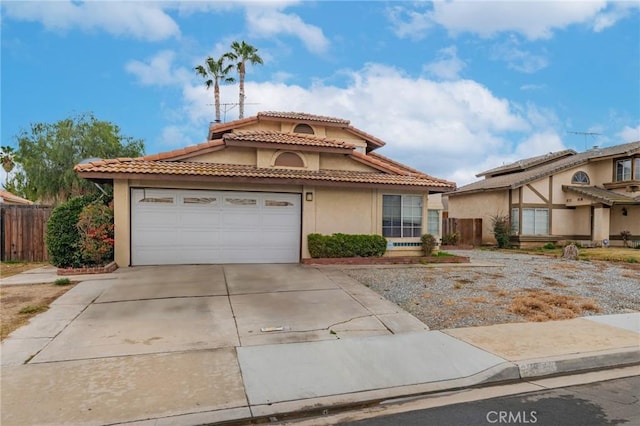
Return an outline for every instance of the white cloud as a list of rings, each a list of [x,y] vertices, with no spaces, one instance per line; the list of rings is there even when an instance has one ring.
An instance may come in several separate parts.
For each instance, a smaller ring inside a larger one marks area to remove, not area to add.
[[[329,41],[324,35],[322,30],[318,27],[304,22],[298,15],[292,14],[287,14],[273,8],[259,7],[255,5],[246,8],[246,18],[249,34],[256,37],[269,38],[280,34],[291,35],[299,38],[308,50],[314,53],[324,53],[329,47]]]
[[[169,50],[165,50],[158,53],[147,62],[135,60],[129,61],[125,66],[126,71],[136,76],[142,85],[158,85],[162,86],[182,83],[190,80],[193,74],[182,68],[177,68],[173,66],[175,56],[175,52]]]
[[[453,33],[466,32],[472,32],[484,37],[489,37],[501,32],[518,32],[531,40],[551,38],[554,30],[561,29],[573,24],[587,22],[593,18],[606,7],[607,1],[592,1],[537,1],[523,2],[511,1],[473,2],[465,1],[435,2],[432,19]]]
[[[458,79],[461,71],[466,67],[466,63],[457,56],[457,49],[454,45],[440,50],[439,51],[437,60],[423,66],[423,70],[436,77],[447,80],[453,80]]]
[[[623,2],[619,1],[611,4],[610,8],[596,16],[593,21],[593,28],[595,32],[600,32],[616,24],[620,20],[624,19],[632,13],[634,9],[640,8],[640,3],[633,1]]]
[[[640,141],[640,125],[634,127],[626,126],[619,132],[615,135],[620,139],[618,143],[624,143]]]
[[[434,24],[429,14],[418,10],[411,10],[406,7],[397,5],[387,8],[387,16],[392,25],[392,30],[399,38],[409,38],[415,40],[420,40],[424,38],[427,32]],[[416,5],[416,7],[421,7],[421,5]]]
[[[548,61],[545,55],[539,54],[535,54],[529,51],[521,49],[519,46],[521,44],[515,36],[510,36],[508,40],[493,47],[492,55],[492,59],[505,61],[509,68],[525,73],[534,73],[548,66]]]
[[[521,86],[520,85],[520,90],[527,91],[541,90],[545,88],[547,86],[543,84],[535,84],[529,83],[531,84],[525,84]]]
[[[79,28],[85,31],[101,30],[119,36],[129,36],[143,40],[156,41],[179,36],[180,30],[177,24],[163,9],[162,3],[149,2],[101,1],[91,1],[79,3],[68,1],[36,2],[25,1],[18,2],[3,2],[3,8],[7,17],[18,20],[41,22],[47,30],[65,32],[75,28]]]
[[[532,1],[481,1],[453,0],[451,1],[436,1],[430,6],[420,3],[413,3],[412,8],[404,6],[394,6],[387,9],[387,14],[397,36],[403,38],[407,37],[415,39],[424,38],[428,30],[436,25],[444,27],[453,35],[466,32],[473,33],[483,37],[491,37],[499,33],[508,32],[518,33],[531,40],[552,38],[554,32],[576,24],[590,25],[595,31],[601,31],[629,15],[631,9],[639,7],[636,2],[608,2],[604,0]]]

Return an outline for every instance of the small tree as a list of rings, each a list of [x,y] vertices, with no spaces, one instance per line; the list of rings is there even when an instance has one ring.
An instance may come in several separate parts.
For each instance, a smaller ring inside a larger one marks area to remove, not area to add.
[[[498,213],[491,218],[492,228],[493,234],[497,242],[499,248],[509,248],[510,246],[511,227],[509,217],[502,215]]]
[[[431,256],[433,251],[437,245],[437,243],[436,239],[433,235],[429,234],[423,234],[421,237],[422,246],[425,256]]]
[[[79,248],[82,261],[84,265],[103,265],[113,260],[114,254],[114,217],[112,205],[107,206],[99,202],[89,204],[83,209],[79,216],[77,226],[80,236],[80,243]]]

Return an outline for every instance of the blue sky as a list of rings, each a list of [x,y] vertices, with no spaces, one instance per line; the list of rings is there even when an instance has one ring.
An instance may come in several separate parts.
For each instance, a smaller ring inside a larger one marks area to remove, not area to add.
[[[265,63],[248,69],[246,116],[269,110],[306,112],[340,117],[387,142],[379,152],[436,176],[464,184],[474,180],[475,173],[518,159],[570,147],[580,151],[593,145],[606,146],[640,140],[640,4],[636,1],[492,1],[403,2],[399,1],[267,1],[199,2],[158,1],[44,2],[3,0],[1,7],[1,126],[2,144],[15,145],[15,135],[35,122],[53,122],[86,110],[121,127],[123,134],[145,140],[147,154],[203,142],[214,115],[213,95],[192,70],[208,56],[221,56],[234,40],[243,40],[257,47]],[[237,84],[222,87],[222,103],[237,103]],[[237,118],[237,107],[225,113],[226,122]],[[599,133],[591,137],[571,132]]]

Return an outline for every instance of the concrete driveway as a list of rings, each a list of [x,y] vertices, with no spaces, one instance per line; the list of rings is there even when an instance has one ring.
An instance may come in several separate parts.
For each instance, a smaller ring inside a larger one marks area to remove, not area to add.
[[[339,339],[427,330],[426,326],[396,306],[334,269],[288,265],[197,265],[122,268],[114,273],[116,279],[84,282],[57,301],[58,307],[86,302],[86,306],[31,359],[29,363],[37,363],[184,351],[226,348],[243,346]],[[36,331],[19,331],[16,335],[26,337],[43,337]]]

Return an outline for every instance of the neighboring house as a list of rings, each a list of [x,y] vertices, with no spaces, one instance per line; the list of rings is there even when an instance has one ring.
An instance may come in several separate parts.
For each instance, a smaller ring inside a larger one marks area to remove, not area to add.
[[[301,113],[283,112],[262,112],[256,116],[210,126],[207,142],[182,149],[138,158],[112,159],[76,165],[75,170],[82,177],[100,182],[114,182],[115,258],[118,265],[224,263],[294,263],[308,257],[307,235],[312,233],[380,234],[391,242],[388,255],[416,254],[420,253],[420,236],[426,232],[429,194],[455,190],[455,183],[435,178],[373,152],[385,144],[381,140],[350,125],[349,120]]]
[[[35,204],[31,201],[15,195],[7,191],[0,190],[0,204],[11,205],[32,205]]]
[[[640,141],[606,148],[595,148],[582,153],[566,150],[526,159],[477,174],[484,179],[459,188],[454,192],[448,194],[448,215],[453,218],[483,218],[483,243],[494,243],[490,220],[497,215],[506,215],[510,217],[513,235],[512,244],[523,247],[541,245],[545,243],[566,240],[576,241],[587,244],[600,244],[609,242],[613,245],[622,245],[621,231],[630,231],[634,240],[640,239]]]

